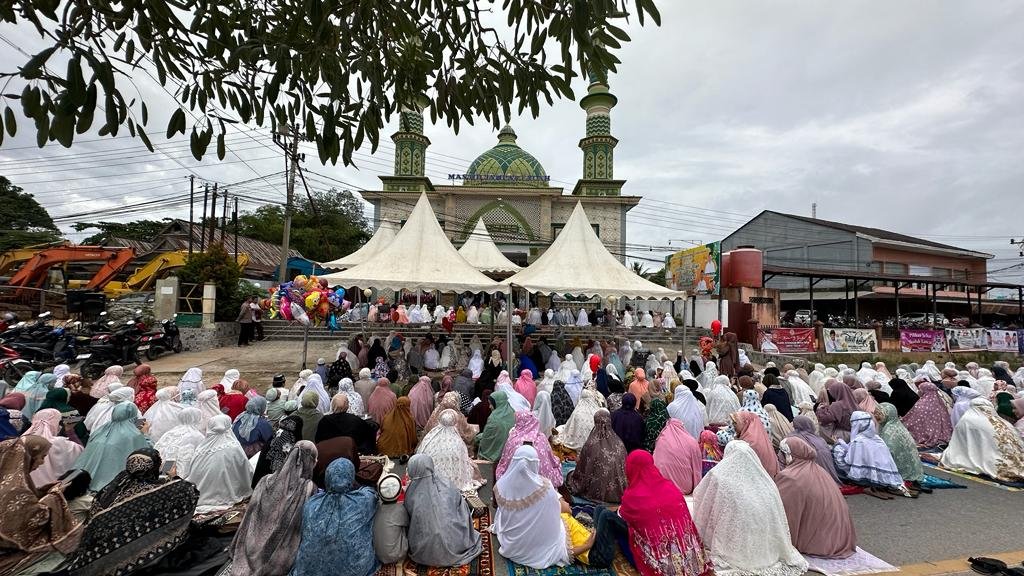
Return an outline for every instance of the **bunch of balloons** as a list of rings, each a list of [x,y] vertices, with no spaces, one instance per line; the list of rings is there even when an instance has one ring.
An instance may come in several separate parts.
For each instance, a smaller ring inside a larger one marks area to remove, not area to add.
[[[282,318],[289,321],[295,321],[305,325],[319,326],[326,323],[331,330],[337,329],[337,317],[349,309],[351,302],[344,299],[345,289],[341,287],[330,289],[326,280],[312,276],[298,275],[291,281],[283,283],[270,290],[270,297],[263,307],[269,309],[270,318]]]

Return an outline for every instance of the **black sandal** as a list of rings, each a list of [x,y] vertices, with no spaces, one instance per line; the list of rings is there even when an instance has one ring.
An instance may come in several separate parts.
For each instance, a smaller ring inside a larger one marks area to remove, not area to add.
[[[972,570],[981,574],[990,575],[1000,574],[1006,571],[1008,567],[1005,562],[997,559],[985,557],[969,557],[968,560]]]

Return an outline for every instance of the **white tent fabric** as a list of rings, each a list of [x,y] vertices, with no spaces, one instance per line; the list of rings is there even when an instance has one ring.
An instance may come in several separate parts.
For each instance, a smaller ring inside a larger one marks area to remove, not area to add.
[[[686,297],[686,292],[674,291],[646,280],[628,269],[608,251],[594,231],[581,203],[579,201],[561,232],[541,256],[528,267],[509,278],[503,283],[524,288],[533,293],[569,295],[606,298],[610,296],[639,299],[681,299]]]
[[[493,241],[481,217],[477,222],[474,229],[458,252],[471,264],[482,272],[518,272],[521,268],[502,254]]]
[[[387,221],[382,221],[373,235],[364,245],[354,252],[332,261],[320,264],[326,268],[344,270],[366,262],[376,255],[381,249],[393,241],[399,231],[399,227],[395,223]]]
[[[337,285],[390,290],[436,290],[452,292],[498,292],[503,288],[475,268],[461,256],[451,243],[440,226],[425,194],[421,194],[406,223],[391,242],[382,248],[368,260],[347,270],[321,276],[332,285]]]

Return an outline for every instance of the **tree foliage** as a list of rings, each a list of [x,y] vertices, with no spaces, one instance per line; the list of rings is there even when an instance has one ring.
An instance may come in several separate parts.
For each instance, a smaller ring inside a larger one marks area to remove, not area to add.
[[[185,283],[202,284],[209,282],[215,284],[217,288],[217,296],[216,319],[228,321],[235,319],[240,308],[241,299],[240,292],[240,280],[242,276],[242,269],[221,243],[212,243],[207,247],[206,251],[193,253],[188,259],[185,265],[177,273],[180,280]]]
[[[312,193],[312,203],[308,197],[297,198],[293,208],[290,247],[298,251],[305,257],[318,262],[328,261],[350,253],[362,246],[370,236],[361,201],[348,192],[332,189],[326,192],[318,191]],[[247,212],[239,216],[239,231],[241,235],[277,244],[281,242],[283,231],[284,207],[279,205],[265,205],[251,212]]]
[[[0,250],[5,250],[33,245],[54,243],[61,240],[61,235],[47,211],[35,199],[31,194],[24,192],[23,188],[15,185],[6,177],[0,176]]]
[[[123,238],[135,240],[151,240],[167,227],[170,218],[161,221],[151,220],[141,220],[126,222],[109,222],[105,221],[95,222],[76,222],[72,227],[79,232],[90,229],[99,229],[96,233],[82,240],[83,245],[104,245],[114,238]]]
[[[338,0],[222,0],[159,0],[112,2],[69,0],[13,0],[0,4],[0,22],[34,27],[47,46],[7,74],[27,81],[21,93],[3,94],[8,103],[19,99],[23,115],[34,122],[39,147],[53,140],[68,148],[76,137],[98,124],[100,136],[116,136],[123,125],[152,151],[148,132],[149,106],[132,84],[132,74],[150,73],[178,102],[165,130],[167,138],[189,132],[192,153],[201,159],[216,135],[216,153],[223,160],[227,123],[299,127],[318,147],[321,162],[351,162],[352,152],[369,142],[375,150],[384,124],[403,107],[426,107],[433,121],[442,118],[457,132],[460,124],[481,116],[496,127],[511,115],[512,107],[538,115],[541,99],[574,98],[569,82],[583,70],[599,76],[614,70],[619,61],[615,53],[630,37],[616,22],[631,16],[661,24],[654,0],[460,0],[394,0],[387,2],[357,2]],[[9,105],[0,118],[0,135],[15,135],[17,120]]]

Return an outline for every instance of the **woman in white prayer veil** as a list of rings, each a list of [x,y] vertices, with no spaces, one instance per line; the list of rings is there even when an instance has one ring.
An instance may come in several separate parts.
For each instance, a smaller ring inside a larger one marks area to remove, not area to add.
[[[454,352],[452,343],[449,341],[443,349],[440,358],[440,363],[439,365],[441,370],[446,370],[451,369],[454,365]]]
[[[653,328],[654,324],[653,317],[650,311],[644,311],[640,321],[640,326],[647,328]]]
[[[476,465],[469,457],[467,446],[456,428],[457,415],[453,409],[444,409],[438,418],[438,425],[432,428],[424,437],[417,448],[415,453],[429,455],[433,459],[435,472],[449,482],[452,486],[461,491],[475,490],[485,483]]]
[[[90,432],[94,432],[112,420],[112,413],[115,406],[122,403],[130,403],[134,401],[134,390],[130,387],[111,384],[109,388],[113,390],[98,401],[89,411],[85,418],[84,423],[86,427]]]
[[[627,328],[631,328],[635,325],[633,316],[629,310],[625,310],[622,315],[621,325]]]
[[[971,383],[971,387],[980,393],[982,397],[986,398],[990,397],[996,380],[989,369],[983,368],[978,369],[978,376],[975,383]]]
[[[737,351],[738,355],[738,363],[737,370],[751,363],[744,348],[739,347]]]
[[[712,361],[706,361],[705,363],[703,372],[697,378],[699,385],[702,392],[711,386],[719,375],[716,363]]]
[[[632,357],[634,351],[628,339],[623,342],[619,349],[619,354],[620,360],[623,366],[630,366],[631,361]]]
[[[708,424],[730,424],[730,415],[740,409],[739,401],[736,395],[729,387],[729,378],[721,374],[713,380],[711,386],[703,391],[707,403]]]
[[[197,407],[201,412],[201,420],[199,426],[199,430],[204,434],[206,434],[210,420],[214,417],[222,414],[219,404],[217,392],[211,389],[200,393],[197,399]]]
[[[661,365],[657,353],[651,353],[648,357],[647,361],[644,367],[646,375],[647,373],[651,379],[655,378],[657,370]]]
[[[1002,419],[996,412],[991,402],[983,398],[976,398],[970,401],[969,407],[955,427],[948,448],[943,452],[941,463],[945,468],[965,470],[974,474],[983,474],[1001,481],[1018,482],[1024,481],[1024,442],[1010,423]]]
[[[859,381],[866,386],[867,384],[875,379],[877,373],[869,362],[862,362],[860,369],[856,372],[856,376]]]
[[[154,446],[160,453],[162,459],[166,462],[175,462],[175,474],[182,478],[188,475],[195,451],[204,440],[205,436],[198,427],[202,421],[202,412],[197,408],[186,407],[177,414],[177,425],[161,436]]]
[[[795,370],[789,370],[785,375],[788,386],[784,386],[790,395],[791,406],[797,406],[804,402],[808,402],[815,403],[817,394],[813,392],[810,386],[799,377],[799,373]]]
[[[467,314],[467,323],[472,324],[479,324],[479,313],[475,305],[469,307]]]
[[[581,379],[585,386],[593,382],[594,374],[590,367],[590,358],[595,355],[588,352],[586,359],[583,363],[580,371]]]
[[[563,382],[567,382],[573,370],[577,369],[571,354],[566,354],[560,364],[555,376],[555,380],[559,380]]]
[[[580,399],[565,425],[560,427],[556,442],[569,449],[579,451],[586,442],[595,425],[594,416],[599,409],[606,408],[603,396],[595,390],[587,388],[582,391]]]
[[[549,368],[545,370],[541,380],[537,384],[538,393],[544,391],[551,393],[556,379],[555,374],[555,369]],[[552,353],[551,357],[557,359],[556,355]]]
[[[674,318],[670,313],[666,313],[662,321],[662,327],[667,329],[676,327],[676,324]]]
[[[556,373],[560,370],[561,362],[558,353],[553,349],[549,355],[547,363],[545,367],[546,369]]]
[[[482,373],[484,366],[481,350],[478,348],[473,350],[471,358],[469,362],[468,367],[472,372],[474,380],[479,378]]]
[[[240,502],[252,493],[251,484],[252,470],[241,446],[233,434],[230,417],[222,414],[209,419],[207,436],[197,449],[191,463],[189,473],[185,479],[194,484],[199,491],[197,513],[226,509]]]
[[[581,347],[577,346],[573,348],[571,356],[575,366],[575,369],[581,370],[584,363],[585,358],[582,351]]]
[[[927,360],[922,368],[926,370],[930,379],[934,382],[939,382],[942,378],[941,373],[933,360]]]
[[[969,371],[965,370],[959,370],[957,378],[958,381],[962,380],[967,381],[972,388],[976,387],[978,381]]]
[[[735,440],[726,445],[722,460],[702,479],[693,492],[695,504],[693,518],[715,565],[715,573],[719,576],[735,576],[753,574],[777,576],[800,576],[808,569],[808,563],[792,544],[787,517],[780,494],[773,480],[764,469],[756,453],[746,441]]]
[[[585,309],[581,308],[577,316],[575,324],[576,326],[581,327],[590,326],[589,318]]]
[[[826,378],[823,372],[815,368],[809,375],[809,385],[811,389],[816,397],[821,395],[821,391],[824,389],[824,385]]]
[[[149,439],[155,443],[168,431],[178,425],[178,415],[184,406],[176,401],[178,391],[177,387],[165,387],[156,392],[156,400],[142,416],[150,423],[148,434]]]
[[[409,324],[418,324],[423,322],[423,319],[420,306],[416,304],[412,304],[408,311]]]
[[[437,325],[442,324],[444,318],[447,314],[447,311],[443,305],[437,305],[434,310],[433,315],[433,323]]]
[[[556,421],[551,406],[550,390],[539,390],[534,402],[533,413],[540,425],[540,429],[549,439],[552,431],[556,426]]]

